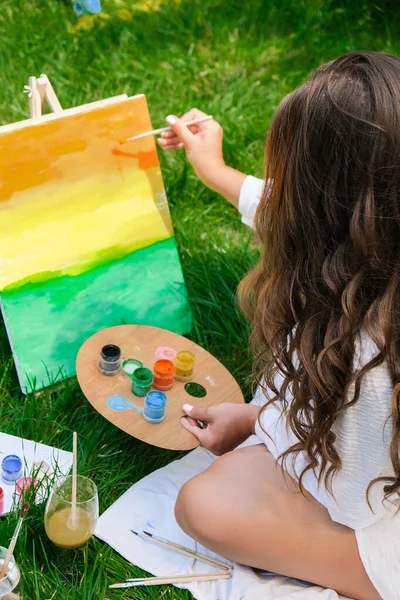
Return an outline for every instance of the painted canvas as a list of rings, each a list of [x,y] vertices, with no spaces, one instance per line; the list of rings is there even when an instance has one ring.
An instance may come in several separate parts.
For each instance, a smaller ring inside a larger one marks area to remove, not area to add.
[[[64,111],[60,116],[24,122],[22,126],[14,128],[7,126],[0,128],[0,291],[3,314],[23,391],[42,388],[61,378],[74,376],[76,354],[87,337],[105,327],[126,323],[150,324],[184,334],[190,330],[191,321],[182,274],[153,136],[125,144],[119,142],[152,128],[145,97],[141,95],[110,103],[87,105],[81,110]]]

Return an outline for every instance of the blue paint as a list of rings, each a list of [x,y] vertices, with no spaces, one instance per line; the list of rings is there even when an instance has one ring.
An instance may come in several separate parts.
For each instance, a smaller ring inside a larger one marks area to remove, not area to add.
[[[107,399],[107,406],[113,410],[117,411],[124,410],[133,410],[138,412],[142,412],[142,408],[134,404],[129,398],[125,398],[118,394],[113,396],[112,396]]]
[[[115,411],[130,410],[142,413],[143,417],[147,422],[156,424],[162,422],[166,415],[167,396],[164,392],[155,390],[147,393],[144,403],[144,407],[142,408],[137,405],[130,399],[118,394],[112,396],[107,399],[107,407]]]
[[[22,466],[22,461],[18,456],[14,455],[7,455],[3,460],[1,466],[1,473],[3,481],[8,484],[12,484],[16,481],[21,477],[23,473]]]
[[[167,397],[165,393],[157,390],[148,392],[145,398],[145,402],[143,412],[143,417],[147,422],[152,423],[159,423],[164,420],[166,415],[166,411]]]

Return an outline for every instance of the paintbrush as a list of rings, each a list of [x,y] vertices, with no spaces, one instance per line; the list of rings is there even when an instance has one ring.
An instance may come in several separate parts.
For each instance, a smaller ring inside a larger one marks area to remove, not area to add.
[[[147,541],[151,540],[158,545],[175,551],[179,553],[220,568],[227,569],[225,570],[233,569],[233,566],[223,562],[190,549],[152,534],[144,530],[142,533],[131,530],[135,535],[142,539]]]
[[[70,513],[68,517],[67,524],[67,528],[74,530],[77,528],[77,509],[76,505],[77,497],[77,433],[73,431],[73,464],[72,487],[72,499]]]
[[[165,127],[157,129],[151,131],[134,136],[124,141],[120,142],[120,144],[123,144],[149,136],[158,135],[162,133],[172,131],[170,127]],[[207,116],[192,120],[184,122],[186,126],[194,125],[212,119],[212,115],[207,115]]]
[[[17,540],[24,519],[30,508],[30,504],[28,502],[24,502],[21,509],[19,521],[18,522],[13,535],[11,539],[10,545],[7,552],[0,575],[0,580],[6,575],[7,571]]]
[[[231,578],[231,573],[225,571],[223,572],[198,574],[175,576],[166,576],[142,578],[128,580],[123,583],[113,584],[109,586],[109,588],[116,589],[143,586],[149,586],[173,584],[179,584],[200,581],[206,581],[223,579],[227,579]]]

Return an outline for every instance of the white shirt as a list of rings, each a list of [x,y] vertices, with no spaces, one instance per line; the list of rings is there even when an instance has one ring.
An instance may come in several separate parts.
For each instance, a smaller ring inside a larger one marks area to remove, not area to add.
[[[333,496],[328,493],[323,484],[319,485],[315,474],[311,471],[307,472],[303,480],[304,488],[326,507],[333,521],[346,525],[355,531],[361,560],[368,575],[383,600],[400,600],[400,513],[395,514],[400,505],[398,496],[391,501],[384,501],[383,483],[377,483],[370,490],[369,498],[373,511],[369,508],[366,497],[366,490],[372,480],[383,475],[393,475],[389,446],[392,435],[391,404],[392,386],[387,366],[383,364],[367,372],[362,381],[360,397],[356,404],[342,413],[335,422],[333,428],[336,438],[335,445],[342,462],[342,467],[333,480]],[[293,433],[286,430],[286,419],[276,405],[270,405],[262,416],[262,429],[257,422],[256,434],[276,459],[297,441]],[[253,227],[254,215],[259,202],[264,181],[250,176],[243,181],[239,202],[239,209],[244,223]],[[365,332],[361,332],[354,359],[356,369],[369,361],[378,351],[372,340]],[[292,476],[298,475],[309,462],[306,453],[300,453],[292,467],[291,457],[284,466]],[[283,377],[277,374],[277,383]]]

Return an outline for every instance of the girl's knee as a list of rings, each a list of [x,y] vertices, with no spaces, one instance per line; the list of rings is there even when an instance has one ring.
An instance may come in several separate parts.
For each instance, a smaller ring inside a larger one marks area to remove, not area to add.
[[[218,501],[215,492],[216,491],[210,483],[207,474],[203,473],[188,481],[180,490],[175,506],[175,518],[179,525],[186,534],[204,544],[208,542],[212,542],[212,539],[222,533],[223,522],[221,520],[221,513]]]
[[[201,498],[199,498],[203,492],[202,487],[201,478],[197,476],[185,483],[179,492],[175,506],[175,516],[176,520],[183,531],[192,537],[199,521],[199,512],[201,515]]]

